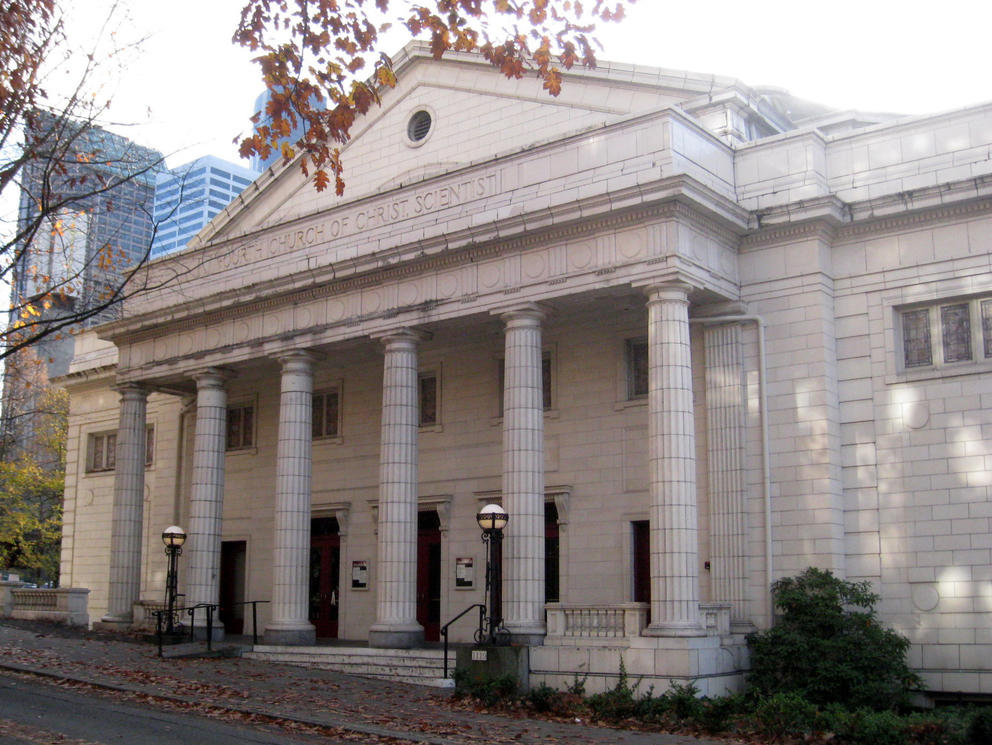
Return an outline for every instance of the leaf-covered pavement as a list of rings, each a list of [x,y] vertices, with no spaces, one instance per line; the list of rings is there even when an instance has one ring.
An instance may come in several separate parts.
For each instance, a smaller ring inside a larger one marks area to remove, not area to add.
[[[528,718],[523,712],[518,716],[506,716],[451,706],[448,691],[238,658],[160,659],[154,646],[110,636],[0,620],[0,666],[34,671],[67,685],[94,684],[142,704],[189,711],[233,721],[275,725],[296,733],[327,737],[337,741],[382,744],[414,741],[447,745],[502,745],[566,743],[570,745],[702,745],[702,741],[687,736],[650,734]]]

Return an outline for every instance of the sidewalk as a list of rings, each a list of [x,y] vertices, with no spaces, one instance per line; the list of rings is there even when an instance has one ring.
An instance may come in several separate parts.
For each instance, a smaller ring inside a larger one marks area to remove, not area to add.
[[[435,745],[489,745],[494,743],[594,745],[719,745],[715,742],[685,736],[630,732],[575,723],[549,721],[453,709],[448,703],[449,691],[237,658],[179,659],[158,658],[155,645],[116,635],[70,629],[49,624],[0,619],[0,669],[35,673],[57,681],[79,682],[181,705],[195,712],[231,715],[242,719],[255,717],[274,718],[307,725],[335,728],[350,736],[366,734],[372,742],[384,737]]]

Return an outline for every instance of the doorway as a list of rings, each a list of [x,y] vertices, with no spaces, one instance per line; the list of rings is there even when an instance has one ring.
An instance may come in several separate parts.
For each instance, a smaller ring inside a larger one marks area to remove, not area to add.
[[[418,512],[417,577],[417,621],[423,626],[425,641],[440,641],[441,590],[441,540],[440,521],[436,510]]]
[[[317,638],[337,638],[339,631],[338,627],[340,596],[339,580],[340,570],[340,541],[339,526],[336,518],[315,518],[311,522],[310,584],[309,620],[315,626]]]
[[[239,635],[244,634],[245,590],[246,566],[246,541],[222,541],[220,567],[218,620],[223,624],[226,634]]]
[[[633,602],[643,602],[649,604],[647,621],[650,622],[651,583],[650,568],[650,521],[632,521],[632,556],[633,578]]]

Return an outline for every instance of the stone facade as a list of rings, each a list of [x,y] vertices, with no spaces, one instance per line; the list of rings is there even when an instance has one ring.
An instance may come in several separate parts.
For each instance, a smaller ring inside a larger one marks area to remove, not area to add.
[[[911,661],[934,691],[992,692],[992,262],[992,105],[909,119],[817,114],[784,95],[761,95],[732,80],[616,65],[568,76],[560,99],[548,99],[532,80],[506,81],[471,57],[455,55],[439,63],[414,44],[396,60],[401,82],[361,124],[346,151],[347,194],[317,194],[293,166],[264,174],[185,251],[150,264],[151,281],[182,276],[125,308],[125,317],[82,340],[67,381],[72,394],[62,583],[90,589],[90,617],[127,621],[121,598],[138,603],[162,596],[166,563],[157,535],[168,524],[185,525],[191,536],[179,575],[189,601],[261,600],[259,628],[274,642],[305,644],[327,635],[410,648],[483,595],[485,554],[474,516],[486,502],[501,502],[510,514],[503,550],[502,616],[515,641],[530,645],[531,680],[563,683],[588,673],[592,690],[608,684],[623,658],[627,671],[659,682],[692,679],[708,694],[736,686],[746,665],[743,634],[770,622],[769,582],[813,565],[874,583],[885,621],[912,639]],[[118,556],[135,554],[118,526],[138,515],[141,567],[123,595]],[[93,443],[119,423],[132,434],[117,438],[116,471],[92,467]],[[432,122],[421,140],[407,124],[420,111]],[[153,439],[144,463],[133,455],[142,430]],[[471,640],[472,623],[454,625],[452,640]],[[131,422],[145,404],[145,428]]]

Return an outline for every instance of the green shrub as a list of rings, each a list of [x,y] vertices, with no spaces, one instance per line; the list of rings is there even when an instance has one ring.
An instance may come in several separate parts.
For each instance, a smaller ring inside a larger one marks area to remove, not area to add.
[[[736,729],[736,720],[744,713],[744,698],[740,695],[730,695],[711,699],[704,699],[700,702],[701,706],[695,720],[702,730],[709,734],[730,733]]]
[[[752,667],[747,684],[757,696],[766,697],[779,693],[794,693],[821,707],[836,701],[855,708],[887,709],[904,703],[910,690],[920,682],[906,665],[905,657],[909,644],[907,639],[879,624],[874,609],[878,596],[871,592],[869,582],[848,582],[835,577],[828,571],[810,568],[797,577],[778,580],[772,587],[775,606],[781,613],[775,625],[766,631],[749,635]]]
[[[989,745],[992,741],[992,708],[984,708],[977,711],[968,728],[968,739],[969,745]]]
[[[630,685],[625,666],[621,657],[620,661],[618,681],[613,689],[589,697],[586,702],[593,714],[598,718],[608,721],[616,721],[630,718],[638,714],[638,703],[636,695],[637,684]]]
[[[835,733],[840,741],[849,745],[906,745],[908,741],[906,733],[906,722],[903,717],[892,711],[876,711],[865,707],[849,713],[844,730]]]
[[[680,722],[696,722],[703,709],[703,703],[699,696],[699,690],[693,682],[682,684],[672,681],[669,689],[659,698],[665,702],[665,708]]]
[[[468,697],[476,699],[485,706],[490,707],[517,697],[519,688],[515,676],[508,674],[490,678],[476,678],[472,676],[465,670],[455,669],[454,676],[456,697]]]
[[[797,737],[814,730],[817,717],[817,707],[795,692],[780,692],[758,701],[753,713],[752,720],[761,734],[772,738]]]

